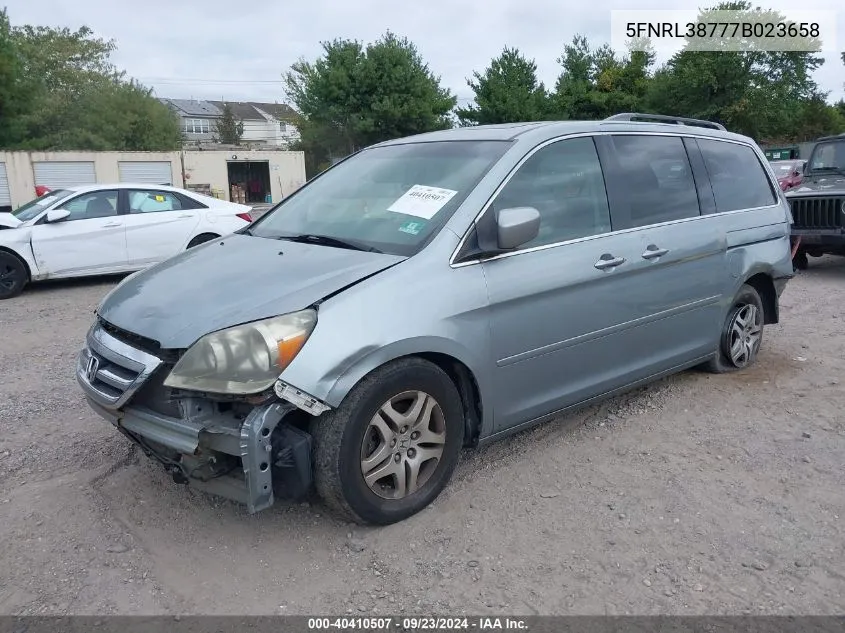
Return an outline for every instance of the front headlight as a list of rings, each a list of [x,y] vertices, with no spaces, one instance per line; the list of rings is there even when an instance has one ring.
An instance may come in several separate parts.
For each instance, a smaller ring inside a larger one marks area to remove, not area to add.
[[[180,389],[230,394],[254,394],[268,389],[299,352],[315,327],[317,318],[316,311],[312,309],[224,329],[204,336],[186,351],[164,382],[166,386]]]

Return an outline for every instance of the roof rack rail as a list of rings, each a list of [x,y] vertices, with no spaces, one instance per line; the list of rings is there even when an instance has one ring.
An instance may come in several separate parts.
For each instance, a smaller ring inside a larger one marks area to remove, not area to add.
[[[679,125],[685,125],[701,127],[726,131],[726,129],[722,124],[714,122],[697,119],[654,114],[634,113],[620,113],[606,118],[605,121],[635,121],[665,123],[669,123]]]

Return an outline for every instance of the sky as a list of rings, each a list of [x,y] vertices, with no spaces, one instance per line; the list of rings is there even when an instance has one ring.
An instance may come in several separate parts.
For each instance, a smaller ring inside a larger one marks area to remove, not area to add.
[[[537,62],[539,79],[552,88],[560,70],[556,60],[575,34],[584,34],[594,47],[611,41],[611,10],[695,9],[700,4],[694,0],[652,0],[648,3],[626,0],[593,0],[575,3],[558,0],[430,0],[418,3],[399,0],[313,0],[286,2],[267,0],[182,0],[181,4],[170,0],[81,0],[5,0],[11,23],[76,27],[86,24],[102,37],[116,40],[118,47],[112,61],[163,97],[276,102],[285,100],[281,75],[300,57],[313,60],[321,54],[320,41],[342,38],[372,42],[388,29],[413,41],[435,75],[458,97],[459,105],[471,102],[472,92],[465,81],[475,70],[482,71],[505,46],[514,47]],[[799,12],[788,17],[799,20],[801,11],[839,9],[837,26],[825,25],[835,34],[837,51],[845,50],[845,6],[837,0],[771,0],[765,7]],[[823,90],[830,91],[829,101],[845,98],[845,68],[837,53],[830,52],[814,77]]]

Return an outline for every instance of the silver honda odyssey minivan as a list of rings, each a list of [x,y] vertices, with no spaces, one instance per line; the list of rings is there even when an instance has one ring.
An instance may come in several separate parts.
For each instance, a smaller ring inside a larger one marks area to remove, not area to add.
[[[390,141],[362,150],[321,174],[251,225],[130,276],[103,299],[78,360],[77,376],[91,406],[181,483],[242,502],[253,512],[315,490],[332,509],[359,522],[385,524],[405,519],[425,507],[446,485],[462,450],[555,418],[574,408],[698,365],[717,372],[739,371],[756,361],[765,325],[779,322],[778,299],[793,271],[789,243],[791,216],[774,174],[754,142],[707,121],[627,114],[590,122],[544,122],[459,128]]]

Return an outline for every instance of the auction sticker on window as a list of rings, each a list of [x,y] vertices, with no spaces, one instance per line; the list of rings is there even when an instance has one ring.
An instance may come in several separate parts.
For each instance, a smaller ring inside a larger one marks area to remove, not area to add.
[[[388,208],[388,211],[414,216],[429,220],[458,193],[458,191],[422,185],[414,185]]]

